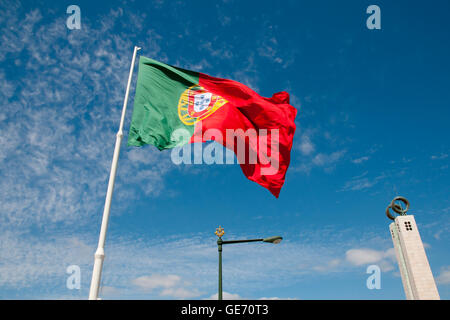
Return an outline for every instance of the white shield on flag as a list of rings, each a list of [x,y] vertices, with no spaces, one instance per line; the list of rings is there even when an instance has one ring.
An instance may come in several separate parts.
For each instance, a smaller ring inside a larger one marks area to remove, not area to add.
[[[208,92],[205,93],[197,94],[194,96],[194,111],[196,112],[200,112],[205,110],[209,105],[211,103],[212,93]]]

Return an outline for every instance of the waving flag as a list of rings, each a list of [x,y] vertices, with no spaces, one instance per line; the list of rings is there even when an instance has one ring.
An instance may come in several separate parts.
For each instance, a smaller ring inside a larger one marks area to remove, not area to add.
[[[268,189],[272,194],[278,198],[289,164],[295,126],[296,109],[289,104],[289,94],[285,92],[276,93],[270,98],[263,97],[241,83],[231,80],[212,77],[208,75],[175,67],[141,56],[131,125],[128,138],[128,146],[154,145],[160,150],[172,148],[188,143],[214,140],[234,152],[245,176],[249,179]],[[180,135],[173,133],[181,131],[187,133],[187,139],[180,139]]]

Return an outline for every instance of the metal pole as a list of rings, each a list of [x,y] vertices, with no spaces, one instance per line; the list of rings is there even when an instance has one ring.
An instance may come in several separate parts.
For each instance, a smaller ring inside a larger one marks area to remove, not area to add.
[[[94,256],[95,258],[91,283],[89,296],[89,300],[98,300],[98,294],[101,278],[102,268],[105,255],[104,250],[107,229],[111,205],[112,195],[114,188],[115,179],[121,143],[123,136],[123,127],[130,87],[135,61],[137,51],[141,49],[135,45],[131,64],[123,106],[119,129],[117,133],[115,146],[107,190],[99,239],[98,246]]]
[[[263,239],[247,239],[245,240],[232,240],[222,241],[223,246],[225,244],[245,243],[252,242],[261,242],[265,240]]]
[[[218,295],[218,300],[222,300],[223,299],[222,292],[222,240],[220,237],[217,242],[218,246],[219,260],[219,270]]]

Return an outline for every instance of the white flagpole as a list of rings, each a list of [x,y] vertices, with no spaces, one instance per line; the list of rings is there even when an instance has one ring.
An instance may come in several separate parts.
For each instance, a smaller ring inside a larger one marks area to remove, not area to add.
[[[123,106],[119,129],[116,136],[116,140],[113,158],[111,168],[108,186],[106,196],[100,233],[98,247],[95,253],[95,258],[89,296],[89,300],[98,300],[98,295],[104,258],[105,257],[104,250],[105,241],[110,211],[110,208],[116,173],[121,143],[123,136],[123,128],[131,80],[137,51],[142,48],[135,46],[134,49],[133,56],[130,68],[128,81]]]

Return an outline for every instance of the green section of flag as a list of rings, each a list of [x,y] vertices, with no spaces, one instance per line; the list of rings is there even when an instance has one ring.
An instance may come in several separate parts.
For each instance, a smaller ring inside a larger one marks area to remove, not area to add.
[[[172,148],[178,145],[186,143],[186,141],[171,139],[172,132],[178,129],[183,128],[187,130],[191,137],[194,131],[194,126],[187,126],[180,119],[178,113],[178,103],[181,95],[185,90],[193,85],[198,84],[199,78],[199,74],[195,72],[175,67],[141,56],[139,62],[139,69],[131,124],[128,139],[128,146],[141,146],[145,144],[151,144],[155,146],[160,150]]]

